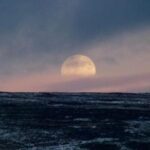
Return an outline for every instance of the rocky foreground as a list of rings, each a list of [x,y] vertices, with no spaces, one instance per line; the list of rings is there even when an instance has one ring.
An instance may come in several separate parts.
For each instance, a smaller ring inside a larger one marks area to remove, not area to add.
[[[72,94],[58,93],[0,93],[0,150],[72,150],[150,150],[150,94],[130,94],[112,93],[108,94],[88,93],[76,93]]]

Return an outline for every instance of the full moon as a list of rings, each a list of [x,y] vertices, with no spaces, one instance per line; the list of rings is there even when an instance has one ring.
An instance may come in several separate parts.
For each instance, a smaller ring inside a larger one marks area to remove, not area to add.
[[[73,55],[66,59],[62,65],[61,70],[61,75],[66,76],[73,76],[71,77],[75,76],[82,77],[92,76],[96,75],[96,67],[94,63],[89,57],[82,55]]]

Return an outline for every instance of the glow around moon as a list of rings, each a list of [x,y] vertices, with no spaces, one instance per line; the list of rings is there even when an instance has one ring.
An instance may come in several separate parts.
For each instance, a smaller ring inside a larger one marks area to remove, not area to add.
[[[74,56],[70,56],[67,60],[66,59],[62,66],[61,70],[61,74],[64,76],[73,76],[71,77],[77,76],[79,77],[92,76],[96,75],[96,67],[94,63],[89,57],[82,55],[72,55]]]

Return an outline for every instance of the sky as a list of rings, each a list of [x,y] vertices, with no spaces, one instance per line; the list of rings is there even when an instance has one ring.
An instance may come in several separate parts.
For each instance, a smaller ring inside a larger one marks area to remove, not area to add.
[[[150,8],[150,0],[65,0],[0,0],[0,91],[23,92],[38,92],[42,91],[51,92],[150,92]],[[60,73],[61,67],[64,61],[69,57],[77,54],[81,54],[87,56],[92,59],[96,66],[97,73],[95,77],[87,78],[70,78],[62,77]]]

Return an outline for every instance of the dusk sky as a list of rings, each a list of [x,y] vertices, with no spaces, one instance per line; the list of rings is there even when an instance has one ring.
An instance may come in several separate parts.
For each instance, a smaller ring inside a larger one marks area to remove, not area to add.
[[[29,91],[64,92],[146,92],[150,92],[150,0],[0,0],[0,91]],[[97,75],[91,77],[73,78],[74,77],[69,78],[61,75],[61,66],[68,57],[78,54],[87,56],[95,63]]]

